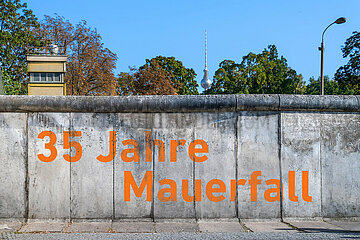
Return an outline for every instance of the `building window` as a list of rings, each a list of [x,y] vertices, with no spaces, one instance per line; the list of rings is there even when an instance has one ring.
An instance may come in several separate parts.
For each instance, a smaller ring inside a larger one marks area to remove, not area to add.
[[[40,81],[42,82],[46,82],[47,81],[46,74],[47,73],[41,73],[40,76]]]
[[[60,73],[30,73],[30,81],[33,82],[63,82],[62,79],[62,74]]]
[[[32,81],[36,81],[36,82],[40,81],[40,74],[36,73],[31,75],[33,75],[33,77]]]

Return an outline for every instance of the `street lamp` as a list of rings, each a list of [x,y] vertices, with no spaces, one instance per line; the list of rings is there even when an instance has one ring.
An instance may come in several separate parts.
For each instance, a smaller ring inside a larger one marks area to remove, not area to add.
[[[319,49],[321,52],[321,91],[321,95],[324,95],[324,77],[323,73],[324,61],[324,35],[327,29],[331,26],[336,23],[337,24],[341,24],[346,22],[346,18],[342,17],[339,18],[328,26],[323,32],[322,36],[321,47],[320,45]]]

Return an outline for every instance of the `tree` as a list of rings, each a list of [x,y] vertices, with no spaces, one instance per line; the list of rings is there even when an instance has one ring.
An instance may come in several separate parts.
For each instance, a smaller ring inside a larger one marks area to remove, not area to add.
[[[138,69],[134,68],[130,68],[130,73],[125,73],[123,72],[119,74],[118,83],[117,94],[122,95],[176,95],[178,90],[172,80],[172,74],[164,70],[158,63],[154,62],[152,66],[144,64],[145,65]]]
[[[356,94],[356,95],[360,94],[360,32],[353,32],[353,35],[345,41],[345,45],[342,49],[344,59],[348,57],[350,58],[347,64],[339,68],[335,74],[335,80],[339,83],[339,88],[342,94],[349,94],[351,95]]]
[[[117,95],[126,96],[137,95],[137,91],[135,90],[134,83],[134,73],[138,70],[134,67],[129,67],[130,69],[130,73],[125,72],[121,72],[118,76],[117,81],[117,86],[116,91]]]
[[[45,16],[44,20],[41,24],[40,31],[36,34],[40,37],[60,46],[66,46],[68,59],[67,66],[67,72],[65,76],[65,81],[67,84],[67,93],[70,95],[115,95],[116,83],[116,78],[114,74],[117,56],[107,48],[105,48],[100,35],[97,31],[90,28],[84,20],[79,23],[74,27],[69,21],[57,15],[54,17]]]
[[[338,82],[335,80],[330,80],[328,76],[325,76],[324,79],[324,85],[325,95],[338,95],[342,94],[339,88]],[[312,77],[311,76],[309,84],[306,87],[305,95],[306,94],[313,95],[320,95],[320,78],[316,79]]]
[[[304,82],[302,76],[297,74],[295,70],[291,69],[288,65],[286,59],[282,56],[279,58],[277,50],[274,45],[271,45],[261,53],[259,54],[250,53],[242,58],[242,62],[239,64],[231,60],[224,60],[219,65],[219,69],[215,72],[214,81],[210,89],[204,92],[207,94],[303,94],[306,87]]]
[[[23,95],[27,94],[26,84],[23,82],[22,82],[15,80],[14,76],[10,75],[9,73],[2,70],[2,78],[4,86],[5,94],[8,95]]]
[[[196,75],[195,71],[191,68],[184,67],[182,62],[172,57],[157,56],[157,57],[150,59],[146,59],[146,64],[139,69],[144,68],[148,66],[156,69],[159,65],[164,71],[171,73],[171,80],[177,91],[177,94],[182,95],[195,95],[199,94],[197,89],[198,85],[195,79]]]
[[[0,0],[0,60],[1,58],[0,66],[3,72],[5,84],[5,90],[7,94],[25,94],[27,91],[25,82],[27,78],[26,58],[27,42],[32,43],[36,40],[35,39],[32,33],[32,29],[37,28],[38,24],[37,19],[31,10],[27,9],[27,4],[23,3],[19,0]]]

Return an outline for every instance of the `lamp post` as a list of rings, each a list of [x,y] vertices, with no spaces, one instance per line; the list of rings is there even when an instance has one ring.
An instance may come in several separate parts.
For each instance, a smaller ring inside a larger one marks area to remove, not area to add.
[[[321,89],[320,94],[323,95],[324,95],[324,76],[323,72],[324,64],[324,35],[327,29],[331,26],[336,23],[337,24],[341,24],[346,22],[346,18],[342,17],[339,18],[328,26],[323,32],[322,36],[321,47],[320,45],[319,49],[321,52]]]

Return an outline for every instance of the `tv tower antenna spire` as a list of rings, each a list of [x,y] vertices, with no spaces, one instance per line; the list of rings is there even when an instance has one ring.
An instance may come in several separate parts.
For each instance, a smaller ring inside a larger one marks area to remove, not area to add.
[[[207,69],[207,30],[205,30],[205,69]]]
[[[207,30],[205,30],[205,63],[204,76],[201,82],[201,86],[206,90],[210,88],[211,84],[211,81],[208,76],[207,61]]]

